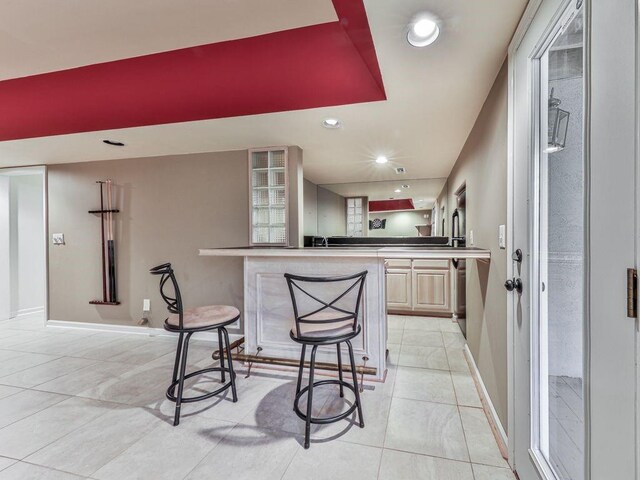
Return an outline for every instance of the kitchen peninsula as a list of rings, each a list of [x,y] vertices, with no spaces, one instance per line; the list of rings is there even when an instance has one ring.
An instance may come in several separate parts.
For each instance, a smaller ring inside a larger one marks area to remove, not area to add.
[[[278,247],[204,248],[200,250],[200,256],[244,257],[244,325],[245,353],[275,358],[299,360],[300,347],[289,339],[289,332],[293,323],[291,300],[283,273],[314,276],[345,275],[367,270],[368,274],[364,293],[361,323],[363,328],[361,333],[353,342],[357,365],[375,368],[375,380],[383,380],[386,368],[387,318],[385,271],[385,262],[392,259],[433,260],[467,259],[490,262],[490,251],[478,248],[426,247],[405,247],[400,245],[391,247],[336,247],[316,248]],[[334,349],[318,349],[318,361],[335,363]]]

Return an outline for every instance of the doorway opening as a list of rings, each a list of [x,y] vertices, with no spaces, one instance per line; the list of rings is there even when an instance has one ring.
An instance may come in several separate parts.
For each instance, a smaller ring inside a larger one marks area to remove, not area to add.
[[[0,169],[0,265],[9,267],[0,269],[0,321],[19,322],[17,321],[34,322],[40,325],[45,322],[47,299],[47,270],[46,266],[47,248],[45,196],[46,184],[44,167],[31,167],[27,168]]]

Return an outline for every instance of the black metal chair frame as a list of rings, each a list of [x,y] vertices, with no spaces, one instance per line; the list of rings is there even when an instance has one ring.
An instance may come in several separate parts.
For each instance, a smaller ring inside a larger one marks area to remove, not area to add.
[[[178,343],[172,378],[172,382],[166,392],[166,397],[176,404],[174,420],[174,426],[179,425],[181,405],[185,403],[192,403],[207,399],[219,394],[228,389],[232,389],[233,402],[237,402],[237,393],[228,332],[225,327],[237,321],[239,316],[220,324],[194,328],[185,327],[183,322],[184,310],[180,290],[173,270],[169,262],[150,269],[150,273],[154,275],[161,275],[160,284],[160,293],[170,313],[178,315],[179,321],[177,326],[169,324],[167,318],[164,323],[165,330],[179,334]],[[218,330],[218,345],[220,353],[220,366],[202,369],[187,374],[186,369],[189,341],[195,332]],[[221,372],[221,382],[225,384],[214,391],[194,397],[183,397],[184,382],[188,379],[211,372]],[[170,296],[166,290],[169,280],[174,291],[174,296]],[[226,382],[226,373],[229,373],[229,382]],[[225,368],[225,352],[228,366]]]
[[[353,349],[351,342],[362,330],[358,322],[359,312],[367,271],[363,271],[354,275],[331,277],[313,277],[285,274],[292,301],[295,321],[295,333],[291,331],[290,336],[292,340],[302,345],[302,349],[293,410],[298,417],[305,421],[305,435],[304,448],[308,449],[310,445],[310,430],[311,424],[327,424],[339,421],[348,417],[357,409],[360,428],[364,428],[364,424]],[[344,397],[344,387],[354,392],[355,400],[354,404],[343,413],[330,417],[312,417],[313,387],[332,384],[340,386],[340,397]],[[331,379],[314,382],[316,354],[319,346],[336,344],[339,380]],[[349,288],[331,301],[327,302],[318,298],[302,288],[301,283],[328,283],[347,282],[351,280],[355,280]],[[302,335],[301,324],[322,324],[341,323],[352,319],[352,331],[340,336],[317,336],[311,337]],[[322,306],[309,313],[300,315],[296,298],[296,289]],[[343,380],[341,344],[345,342],[348,348],[353,383],[351,384]],[[353,312],[335,305],[350,293],[357,288],[356,303]],[[309,367],[309,384],[301,389],[307,345],[312,346],[311,357]],[[343,316],[324,320],[313,320],[309,317],[325,311],[333,311],[343,314]],[[301,411],[299,403],[304,394],[307,394],[306,414]]]

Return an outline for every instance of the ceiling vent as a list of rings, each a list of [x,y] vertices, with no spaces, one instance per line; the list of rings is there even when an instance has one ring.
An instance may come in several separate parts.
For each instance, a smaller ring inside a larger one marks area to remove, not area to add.
[[[395,168],[396,174],[404,174],[406,173],[406,169],[403,167],[397,167]]]

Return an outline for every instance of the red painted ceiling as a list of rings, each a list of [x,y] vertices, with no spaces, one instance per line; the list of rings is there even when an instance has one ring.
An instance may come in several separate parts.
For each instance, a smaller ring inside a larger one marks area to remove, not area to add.
[[[410,210],[415,209],[412,199],[391,199],[389,200],[385,200],[369,201],[369,212],[379,212],[401,210]]]
[[[362,0],[332,0],[339,21],[236,40],[204,45],[15,79],[0,81],[0,141],[93,131],[259,114],[385,100],[386,96],[371,34]]]

